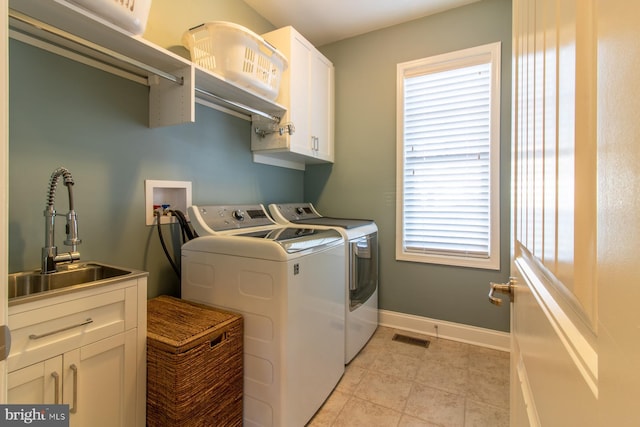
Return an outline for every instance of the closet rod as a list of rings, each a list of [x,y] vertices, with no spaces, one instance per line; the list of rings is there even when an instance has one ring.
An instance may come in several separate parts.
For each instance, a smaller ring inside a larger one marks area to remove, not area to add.
[[[10,8],[9,10],[9,17],[40,30],[107,56],[124,63],[153,74],[180,85],[184,85],[184,78],[170,74],[154,67],[91,42],[23,14]],[[83,54],[81,51],[77,53]]]
[[[279,123],[282,118],[275,116],[269,114],[245,105],[237,102],[228,100],[212,93],[203,89],[196,87],[195,91],[199,93],[212,98],[215,100],[225,103],[229,105],[240,109],[247,113],[254,114],[275,122],[275,123]]]
[[[184,85],[184,78],[168,73],[149,65],[89,41],[28,16],[21,13],[13,9],[9,9],[9,17],[17,21],[65,40],[104,55],[121,62],[165,79],[180,85]],[[195,91],[206,96],[223,103],[241,110],[246,113],[259,116],[275,122],[279,124],[281,118],[264,112],[234,101],[229,100],[202,89],[196,87]],[[93,59],[87,53],[76,50],[79,55]]]

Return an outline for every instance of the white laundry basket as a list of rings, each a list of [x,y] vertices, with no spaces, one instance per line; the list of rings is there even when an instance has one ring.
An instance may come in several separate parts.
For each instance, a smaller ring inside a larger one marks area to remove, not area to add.
[[[217,21],[203,24],[188,30],[183,37],[183,44],[189,49],[192,61],[198,65],[271,100],[277,98],[282,74],[287,66],[287,60],[285,56],[261,37],[250,30],[240,25],[228,22]]]
[[[139,35],[144,33],[146,26],[151,4],[151,0],[68,0],[68,3],[76,4],[102,18],[135,35]]]

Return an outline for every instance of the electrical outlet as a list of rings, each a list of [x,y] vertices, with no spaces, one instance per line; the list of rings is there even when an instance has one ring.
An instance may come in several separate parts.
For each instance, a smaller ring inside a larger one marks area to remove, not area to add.
[[[156,225],[156,218],[154,214],[155,207],[161,207],[165,210],[180,210],[187,216],[187,209],[192,203],[192,183],[189,181],[173,181],[151,180],[144,180],[145,190],[145,207],[146,225]],[[176,222],[175,217],[167,215],[160,217],[161,224],[166,224]]]

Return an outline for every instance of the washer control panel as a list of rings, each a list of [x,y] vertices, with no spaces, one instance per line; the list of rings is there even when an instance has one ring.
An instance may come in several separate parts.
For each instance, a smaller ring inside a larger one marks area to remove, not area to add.
[[[195,220],[202,222],[210,229],[217,232],[226,230],[271,225],[275,224],[273,220],[268,215],[263,205],[260,204],[256,205],[220,205],[198,206],[192,206],[189,210],[196,210],[198,215],[195,215]]]
[[[292,203],[288,204],[276,204],[277,210],[282,217],[288,221],[296,221],[301,220],[321,217],[321,215],[316,211],[311,203]],[[276,215],[275,214],[272,208],[272,215]]]

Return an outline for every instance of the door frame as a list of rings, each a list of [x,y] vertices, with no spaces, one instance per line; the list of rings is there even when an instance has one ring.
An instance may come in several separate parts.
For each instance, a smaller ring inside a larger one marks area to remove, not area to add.
[[[8,151],[8,116],[9,112],[8,75],[8,0],[0,0],[0,6],[2,10],[0,28],[0,37],[2,41],[0,52],[1,61],[0,70],[0,101],[1,105],[0,124],[0,172],[0,277],[8,277],[8,178],[9,174]],[[8,307],[7,286],[2,285],[0,289],[0,325],[7,325],[8,315]],[[6,361],[0,361],[0,405],[7,402],[7,372]]]

